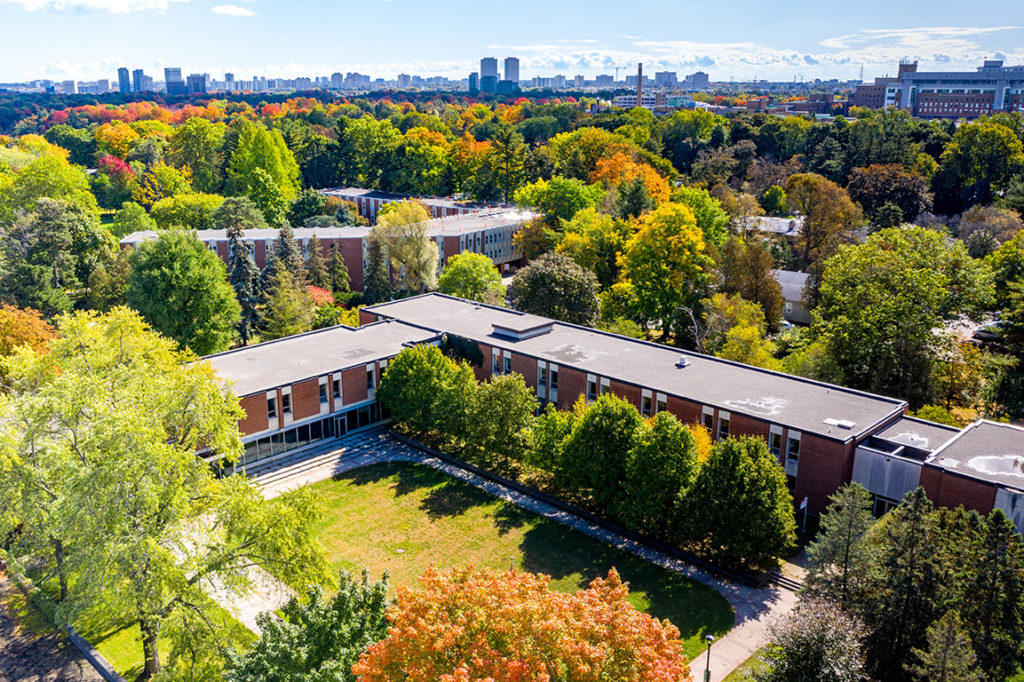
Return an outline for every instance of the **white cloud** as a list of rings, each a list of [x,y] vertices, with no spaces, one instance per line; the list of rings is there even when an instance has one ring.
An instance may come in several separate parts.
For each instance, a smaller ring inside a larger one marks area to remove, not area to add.
[[[240,7],[236,5],[218,5],[211,8],[211,11],[216,14],[239,17],[252,17],[256,16],[255,12],[246,8]]]
[[[171,2],[183,2],[188,0],[0,0],[0,4],[12,4],[17,5],[28,11],[40,11],[45,10],[68,11],[105,12],[116,14],[126,14],[131,12],[152,10],[163,11],[167,9]]]

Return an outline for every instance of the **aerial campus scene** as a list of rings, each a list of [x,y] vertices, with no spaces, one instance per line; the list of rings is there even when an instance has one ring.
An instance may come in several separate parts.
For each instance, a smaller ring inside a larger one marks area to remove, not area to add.
[[[792,3],[544,2],[193,0],[0,0],[0,682],[647,682],[1024,682],[1024,11],[1016,0],[969,3],[872,1],[824,7]]]

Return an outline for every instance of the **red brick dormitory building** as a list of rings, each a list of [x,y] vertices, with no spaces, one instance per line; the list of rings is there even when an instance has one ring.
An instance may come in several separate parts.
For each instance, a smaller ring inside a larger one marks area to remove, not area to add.
[[[467,251],[486,255],[499,267],[522,260],[522,251],[513,241],[514,234],[528,221],[535,217],[534,213],[506,208],[502,209],[476,210],[433,219],[427,222],[430,237],[438,244],[440,267],[444,266],[452,255]],[[352,290],[363,290],[363,280],[368,262],[366,239],[370,232],[370,227],[316,227],[293,229],[295,239],[302,250],[303,257],[308,257],[308,243],[315,234],[319,242],[322,255],[326,257],[332,245],[338,243],[351,279]],[[253,245],[256,264],[260,269],[265,266],[268,254],[279,234],[277,229],[245,230],[243,240]],[[228,264],[228,239],[225,230],[197,230],[195,235]],[[158,231],[139,231],[124,237],[120,242],[121,248],[135,248],[141,243],[158,237]]]
[[[646,416],[666,409],[685,423],[703,423],[716,439],[738,434],[762,436],[784,467],[796,501],[807,497],[811,511],[819,514],[836,488],[854,479],[874,494],[878,513],[899,501],[905,493],[921,484],[935,503],[951,507],[960,504],[983,513],[1001,507],[1020,529],[1024,528],[1024,428],[982,421],[960,430],[904,416],[904,402],[530,315],[437,294],[428,294],[362,309],[363,328],[336,327],[208,357],[223,378],[232,380],[248,416],[240,424],[246,445],[244,465],[381,421],[382,416],[372,394],[384,367],[404,347],[420,343],[438,343],[445,333],[476,343],[486,361],[475,371],[479,379],[512,372],[520,373],[541,399],[567,409],[582,395],[589,401],[609,391],[631,402]]]

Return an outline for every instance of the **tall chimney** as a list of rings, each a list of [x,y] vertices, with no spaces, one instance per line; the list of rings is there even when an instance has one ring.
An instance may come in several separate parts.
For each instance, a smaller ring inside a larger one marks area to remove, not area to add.
[[[636,106],[638,107],[642,106],[643,79],[642,68],[642,63],[638,63],[637,85]]]

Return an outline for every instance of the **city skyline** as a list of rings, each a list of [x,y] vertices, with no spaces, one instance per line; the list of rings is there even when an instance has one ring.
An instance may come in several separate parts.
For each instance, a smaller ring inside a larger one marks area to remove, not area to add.
[[[237,5],[178,0],[0,0],[0,23],[18,28],[0,45],[0,81],[43,79],[115,79],[117,67],[128,65],[159,77],[167,67],[180,67],[183,73],[234,73],[240,78],[285,78],[327,76],[336,71],[362,73],[393,80],[399,73],[460,79],[478,68],[481,56],[520,58],[520,77],[582,74],[589,78],[643,62],[648,71],[708,72],[713,80],[854,79],[863,68],[865,80],[891,73],[899,58],[916,59],[925,70],[969,70],[986,58],[1024,64],[1024,28],[1005,21],[981,22],[965,16],[960,5],[916,1],[890,6],[873,0],[819,14],[797,13],[740,0],[724,19],[716,6],[682,6],[658,0],[639,0],[624,17],[619,9],[573,1],[549,8],[538,3],[512,4],[499,0],[486,3],[448,2],[442,11],[401,0],[332,4],[301,2],[285,5],[275,0],[246,0]],[[1014,17],[1015,1],[996,0],[985,7],[987,17]]]

